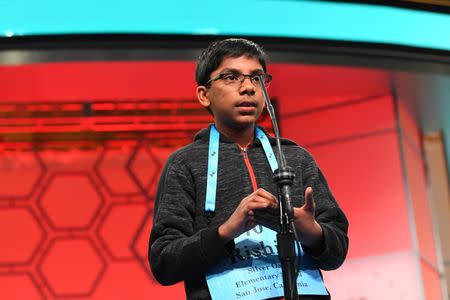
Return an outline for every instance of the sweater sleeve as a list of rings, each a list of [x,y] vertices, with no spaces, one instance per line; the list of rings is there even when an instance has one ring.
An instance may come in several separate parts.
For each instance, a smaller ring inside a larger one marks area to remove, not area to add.
[[[167,162],[160,178],[155,204],[153,225],[150,237],[148,257],[153,274],[156,280],[164,285],[171,285],[183,280],[195,278],[202,275],[222,257],[226,256],[227,251],[218,233],[218,227],[209,227],[196,232],[194,229],[195,199],[194,181],[188,168],[180,159],[176,159],[173,155]]]
[[[348,221],[331,192],[324,176],[312,157],[308,154],[309,158],[303,172],[304,189],[310,185],[313,189],[314,198],[316,205],[315,218],[322,228],[323,232],[323,242],[320,249],[310,249],[304,247],[306,253],[310,254],[320,269],[327,270],[337,269],[344,261],[347,255],[349,242],[347,234],[348,230]]]

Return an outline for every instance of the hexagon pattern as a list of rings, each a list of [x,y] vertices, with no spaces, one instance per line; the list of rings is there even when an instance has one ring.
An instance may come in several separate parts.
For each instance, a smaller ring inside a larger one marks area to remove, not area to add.
[[[100,233],[100,238],[104,243],[107,250],[114,259],[128,259],[133,258],[133,254],[131,251],[131,244],[146,211],[146,204],[136,203],[138,204],[119,204],[113,205],[107,214],[100,228],[99,235]]]
[[[47,250],[45,255],[40,263],[39,270],[49,288],[55,296],[86,296],[91,294],[94,290],[98,282],[105,267],[103,260],[97,252],[91,241],[87,239],[66,239],[62,240],[56,240],[52,242]]]
[[[183,286],[164,288],[154,282],[144,257],[148,243],[148,236],[151,224],[153,199],[150,190],[155,191],[164,160],[173,149],[153,148],[141,145],[137,148],[108,149],[104,151],[80,150],[66,152],[54,150],[43,152],[3,152],[0,158],[0,254],[0,299],[12,300],[21,299],[109,299],[141,299],[143,294],[158,298],[168,295],[175,299],[184,297]]]
[[[147,261],[149,236],[150,236],[150,232],[153,225],[153,209],[149,209],[143,218],[133,244],[133,248],[132,249],[134,254],[145,270],[150,271],[150,267]]]
[[[0,250],[0,265],[4,265],[25,264],[30,261],[44,237],[44,233],[39,223],[39,222],[29,209],[25,208],[12,208],[6,207],[0,209],[0,239],[1,243]]]
[[[51,178],[46,188],[41,195],[39,204],[45,214],[48,218],[52,226],[59,229],[86,229],[93,221],[96,214],[103,203],[101,195],[89,177],[84,174],[67,174],[63,173]]]
[[[127,163],[130,159],[130,151],[127,147],[122,149],[106,149],[97,164],[96,168],[98,172],[98,176],[103,182],[108,191],[114,196],[134,196],[139,195],[140,191],[139,188],[133,180],[126,168]],[[150,168],[149,173],[153,172]]]
[[[141,165],[132,160],[132,167],[131,172],[134,174],[145,174],[147,170],[151,167],[155,170],[153,178],[147,177],[151,180],[145,181],[146,180],[141,180],[142,183],[147,183],[146,187],[148,190],[148,195],[153,198],[156,194],[159,178],[162,172],[162,169],[166,161],[169,156],[174,150],[170,148],[152,147],[146,151],[146,155],[150,155],[154,164],[143,167],[138,167]]]
[[[132,157],[129,164],[130,168],[130,174],[135,180],[137,185],[138,185],[144,190],[148,192],[150,188],[155,181],[155,178],[158,174],[158,170],[161,169],[161,164],[159,160],[151,152],[151,148],[144,145],[140,145],[142,146],[137,148],[135,153]]]

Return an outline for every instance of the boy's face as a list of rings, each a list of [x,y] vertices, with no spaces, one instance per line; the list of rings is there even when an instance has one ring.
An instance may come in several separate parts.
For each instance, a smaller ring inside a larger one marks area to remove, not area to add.
[[[209,107],[214,115],[215,121],[218,126],[224,126],[231,129],[242,129],[255,124],[265,106],[262,91],[259,83],[252,83],[249,77],[245,77],[242,83],[238,81],[231,83],[226,80],[220,79],[211,82],[209,87],[200,86],[196,89],[199,101],[204,107]],[[257,58],[245,56],[235,58],[229,57],[224,59],[216,70],[211,73],[210,78],[215,78],[221,74],[229,73],[250,75],[264,73],[263,69]]]

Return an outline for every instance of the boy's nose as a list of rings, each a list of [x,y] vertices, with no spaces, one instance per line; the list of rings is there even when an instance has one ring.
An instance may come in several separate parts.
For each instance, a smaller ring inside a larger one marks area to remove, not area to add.
[[[243,81],[241,83],[240,88],[239,90],[241,94],[243,94],[247,93],[253,95],[255,92],[255,87],[250,78],[251,77],[244,77]]]

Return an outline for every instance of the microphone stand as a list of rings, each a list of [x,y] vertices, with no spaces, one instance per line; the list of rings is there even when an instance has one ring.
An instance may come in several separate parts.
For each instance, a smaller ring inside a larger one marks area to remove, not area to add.
[[[280,211],[280,217],[279,232],[277,235],[277,241],[278,255],[281,265],[283,281],[284,295],[284,299],[289,300],[298,300],[297,279],[298,272],[297,267],[297,262],[295,250],[295,246],[298,242],[296,237],[293,208],[290,191],[295,175],[292,169],[287,165],[286,160],[281,148],[280,135],[275,113],[269,97],[267,91],[264,81],[263,75],[258,75],[259,80],[262,90],[268,112],[272,122],[276,140],[278,158],[278,168],[274,173],[273,179],[277,186],[278,196]],[[297,248],[300,252],[300,247]]]

